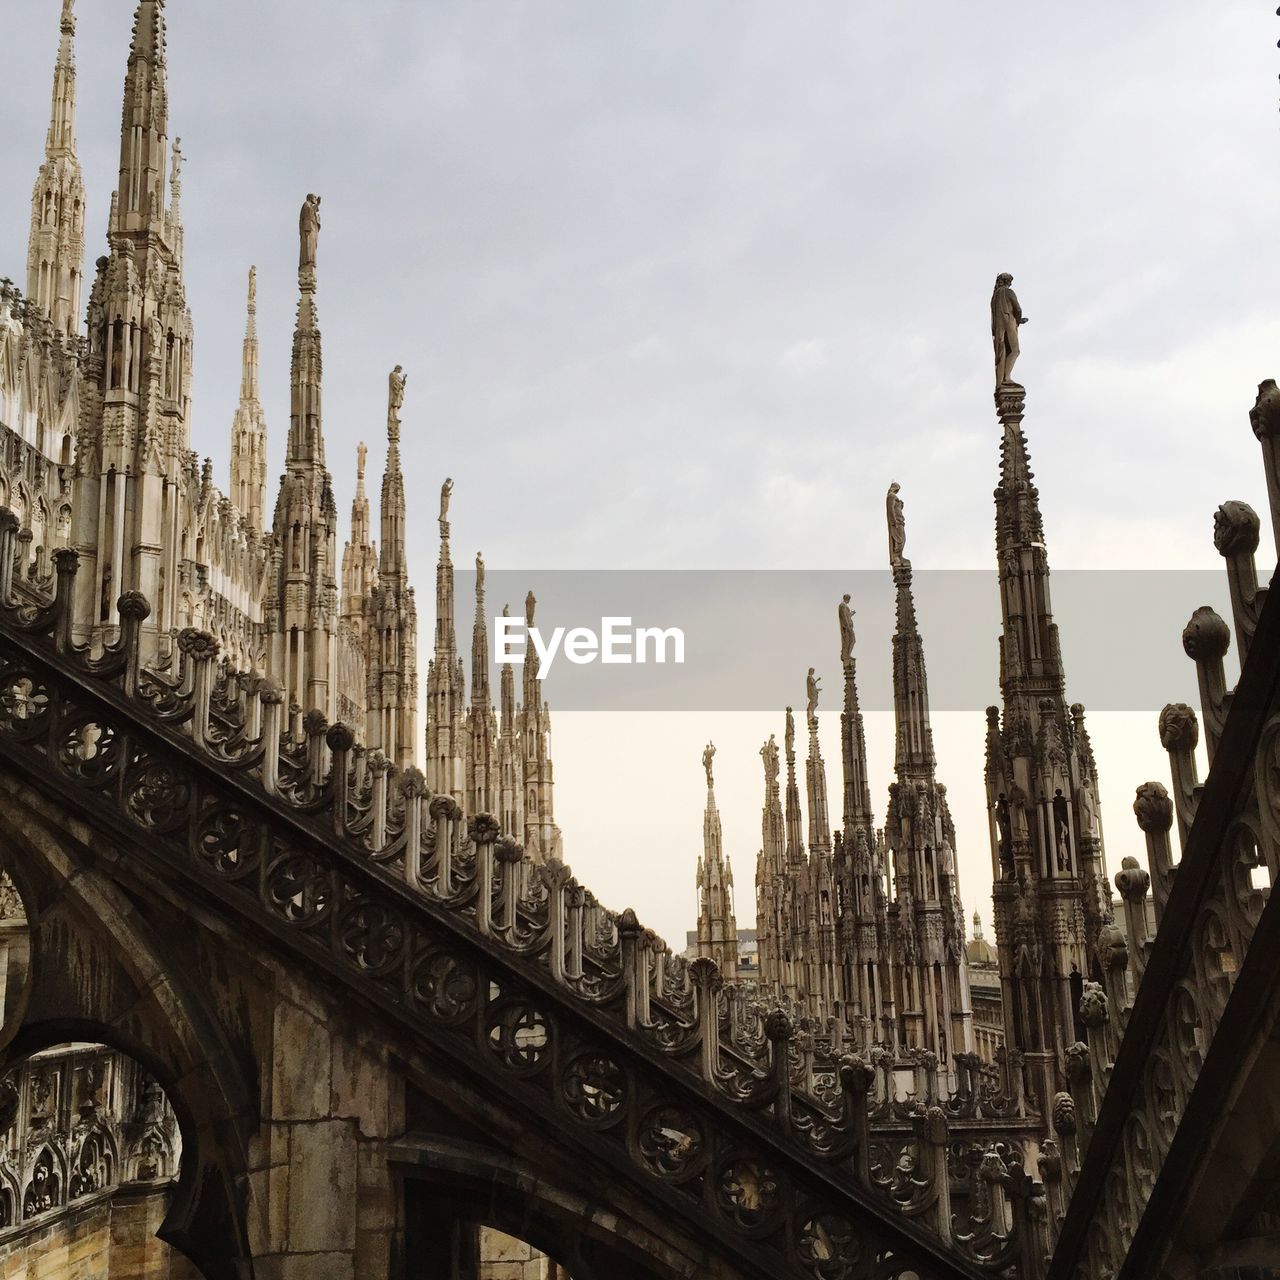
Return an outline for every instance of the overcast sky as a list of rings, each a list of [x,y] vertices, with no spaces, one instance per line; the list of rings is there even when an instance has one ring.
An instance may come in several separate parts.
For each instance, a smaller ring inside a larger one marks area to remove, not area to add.
[[[916,568],[990,567],[997,450],[987,305],[996,272],[1009,269],[1028,317],[1017,376],[1028,387],[1028,430],[1054,568],[1214,565],[1211,513],[1230,496],[1264,507],[1262,470],[1246,419],[1257,382],[1280,367],[1280,314],[1274,302],[1278,24],[1269,6],[1243,0],[1082,0],[1072,6],[730,2],[220,0],[216,3],[169,4],[171,132],[183,136],[188,291],[196,328],[193,446],[214,458],[222,485],[238,385],[245,273],[257,263],[265,403],[277,471],[286,439],[298,206],[308,190],[323,195],[319,306],[326,352],[325,432],[341,510],[349,509],[357,441],[369,440],[374,488],[381,469],[387,369],[402,362],[410,377],[404,415],[412,568],[430,636],[436,489],[452,475],[456,557],[529,572],[559,568],[881,568],[886,560],[882,494],[891,478],[902,483]],[[727,848],[734,857],[744,925],[759,835],[760,743],[781,717],[573,713],[556,716],[557,813],[573,868],[613,906],[632,905],[674,942],[692,922],[693,868],[701,842],[702,744],[713,735]],[[59,0],[8,0],[0,97],[0,272],[24,283],[30,190],[44,142]],[[86,171],[90,261],[100,253],[114,171],[132,0],[80,0],[78,150]],[[966,905],[989,913],[989,858],[981,796],[981,716],[956,713],[939,726],[940,769],[956,809]],[[1135,783],[1166,771],[1150,715],[1094,717],[1111,869],[1138,844],[1129,805]],[[891,771],[891,726],[880,716],[870,727],[877,812]],[[859,635],[861,663],[889,663],[888,636]],[[824,727],[833,812],[839,812],[835,722]],[[835,686],[835,624],[813,647]],[[927,647],[946,644],[946,617],[921,617]],[[1170,698],[1193,697],[1191,665]]]

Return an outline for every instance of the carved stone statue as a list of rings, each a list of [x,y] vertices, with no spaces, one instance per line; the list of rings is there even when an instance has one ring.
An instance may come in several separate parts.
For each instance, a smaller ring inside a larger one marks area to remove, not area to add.
[[[997,278],[991,301],[992,326],[997,386],[1010,382],[1013,368],[1020,353],[1019,327],[1029,319],[1023,315],[1017,297],[1012,288],[1012,274],[1002,272]]]
[[[838,615],[841,643],[841,661],[843,666],[847,667],[851,662],[856,638],[853,623],[853,616],[855,612],[850,606],[850,595],[846,592],[838,606]]]
[[[904,557],[906,533],[903,503],[898,496],[900,485],[895,481],[890,486],[886,496],[886,507],[891,565],[895,567],[902,562]]]
[[[531,626],[533,624],[536,606],[536,598],[532,590],[527,593],[525,605],[526,623]]]
[[[441,487],[439,520],[442,535],[447,531],[449,505],[453,484],[452,478],[447,478]]]
[[[778,780],[780,771],[779,764],[779,753],[775,737],[772,733],[769,739],[762,747],[760,753],[764,761],[766,788],[770,790],[774,787]]]
[[[795,744],[795,730],[793,710],[789,705],[786,709],[785,748],[789,760],[794,756]]]
[[[816,712],[820,691],[820,679],[815,676],[815,669],[810,666],[806,679],[807,703],[807,718],[811,724],[816,720]]]
[[[404,401],[405,387],[408,377],[403,373],[401,365],[397,364],[389,376],[389,415],[397,418]]]
[[[702,761],[706,775],[707,785],[710,790],[713,784],[713,773],[712,764],[716,751],[714,745],[709,742],[703,752]]]
[[[319,233],[321,225],[319,214],[321,197],[309,192],[302,206],[299,218],[300,248],[299,271],[315,269]]]
[[[477,591],[483,590],[485,579],[485,567],[482,554],[477,553],[475,565],[476,567],[476,585]]]
[[[367,447],[364,442],[359,442],[357,449],[357,473],[359,478],[363,478],[366,469]]]

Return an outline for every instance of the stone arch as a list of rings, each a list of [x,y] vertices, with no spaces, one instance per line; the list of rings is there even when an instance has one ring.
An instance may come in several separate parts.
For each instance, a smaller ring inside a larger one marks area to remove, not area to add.
[[[0,777],[0,869],[9,872],[26,906],[30,940],[30,975],[20,1021],[6,1022],[0,1045],[0,1072],[39,1051],[69,1042],[99,1043],[134,1059],[158,1082],[174,1109],[184,1155],[170,1209],[157,1234],[189,1257],[209,1280],[226,1280],[251,1274],[239,1190],[248,1172],[248,1146],[257,1115],[256,1098],[198,980],[173,964],[139,899],[97,863],[101,858],[119,866],[124,855],[106,847],[102,834],[93,832],[12,777]]]
[[[445,1135],[414,1135],[401,1150],[399,1171],[405,1181],[406,1255],[425,1257],[440,1245],[442,1224],[454,1221],[489,1227],[533,1246],[563,1266],[575,1280],[694,1280],[709,1274],[706,1256],[693,1256],[609,1206],[560,1185],[514,1155],[482,1143]],[[435,1280],[429,1267],[421,1273]]]

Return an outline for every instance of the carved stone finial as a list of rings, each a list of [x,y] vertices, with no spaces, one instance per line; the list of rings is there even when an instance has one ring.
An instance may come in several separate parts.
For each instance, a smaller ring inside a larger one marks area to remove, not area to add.
[[[261,702],[268,705],[278,705],[283,704],[285,697],[283,686],[277,678],[269,675],[263,679],[259,694]]]
[[[330,726],[326,733],[326,742],[331,751],[338,752],[348,752],[352,749],[355,740],[353,730],[341,721]]]
[[[1275,379],[1267,379],[1259,384],[1255,404],[1249,414],[1251,426],[1255,435],[1260,441],[1277,435],[1280,431],[1280,392]]]
[[[1137,788],[1133,808],[1138,824],[1143,831],[1155,834],[1169,831],[1172,825],[1174,808],[1172,801],[1165,787],[1159,781],[1149,781],[1142,784]]]
[[[1162,744],[1167,751],[1191,752],[1195,750],[1199,738],[1198,720],[1193,709],[1188,704],[1167,704],[1159,715],[1159,735]]]
[[[1098,932],[1097,949],[1099,960],[1105,970],[1122,970],[1127,967],[1129,958],[1128,940],[1114,920],[1110,919],[1103,924]],[[1121,878],[1118,873],[1117,882]]]
[[[764,1023],[764,1031],[767,1038],[774,1043],[789,1041],[794,1030],[791,1020],[785,1011],[780,1007],[776,1007],[767,1014]]]
[[[876,1071],[874,1066],[858,1054],[850,1054],[840,1059],[839,1076],[842,1086],[853,1093],[866,1094],[874,1084]]]
[[[514,864],[520,862],[524,855],[524,846],[513,837],[508,835],[504,835],[499,837],[495,843],[495,856],[498,863]]]
[[[502,832],[498,820],[492,813],[479,813],[470,819],[469,830],[470,838],[473,844],[494,844]]]
[[[1121,868],[1115,875],[1114,880],[1117,889],[1126,902],[1138,906],[1144,901],[1150,887],[1151,879],[1150,875],[1133,856],[1126,856],[1122,859]],[[1171,819],[1172,807],[1166,794],[1164,802],[1168,805]]]
[[[220,648],[218,640],[211,633],[188,626],[180,631],[177,638],[177,643],[179,651],[197,661],[215,658]]]
[[[1217,660],[1225,656],[1230,644],[1230,629],[1224,620],[1209,606],[1200,606],[1193,614],[1183,631],[1182,638],[1184,650],[1196,662]]]
[[[135,619],[140,622],[146,619],[151,613],[150,604],[143,593],[136,591],[128,591],[120,596],[117,603],[118,612],[122,619]]]
[[[324,735],[328,728],[328,721],[322,711],[317,708],[313,708],[305,713],[302,723],[302,727],[305,734],[311,737],[319,737]]]
[[[1052,1108],[1052,1121],[1054,1130],[1060,1137],[1069,1137],[1077,1132],[1077,1124],[1075,1104],[1071,1094],[1066,1092],[1060,1092],[1054,1096]]]
[[[634,908],[628,907],[622,911],[617,920],[617,929],[620,936],[632,936],[637,937],[643,931]]]
[[[399,787],[402,793],[409,799],[414,799],[423,796],[427,790],[426,780],[421,770],[411,764],[404,769],[399,778]]]
[[[723,985],[723,977],[719,966],[713,958],[705,956],[700,956],[690,962],[689,969],[690,977],[695,984],[713,993],[719,990]]]
[[[1101,984],[1085,980],[1079,1007],[1080,1016],[1086,1027],[1099,1028],[1109,1021],[1109,1010],[1107,998]]]
[[[1243,501],[1233,500],[1220,505],[1214,516],[1214,541],[1216,550],[1225,558],[1240,554],[1248,555],[1256,552],[1260,539],[1260,521],[1254,509]]]

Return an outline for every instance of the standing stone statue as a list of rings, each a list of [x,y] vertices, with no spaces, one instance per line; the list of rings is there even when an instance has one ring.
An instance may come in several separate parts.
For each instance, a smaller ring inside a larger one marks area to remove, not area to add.
[[[806,678],[807,700],[807,718],[811,725],[816,721],[816,712],[820,691],[820,679],[815,676],[815,669],[810,667]]]
[[[769,739],[762,747],[760,753],[764,761],[766,781],[766,787],[770,789],[776,784],[779,776],[779,754],[776,742],[775,735],[771,734]]]
[[[398,420],[399,412],[404,402],[405,388],[407,377],[402,370],[402,366],[397,364],[389,376],[389,414]]]
[[[319,233],[321,224],[319,214],[321,197],[309,192],[301,209],[299,218],[300,248],[299,271],[315,269]]]
[[[852,660],[855,641],[855,635],[853,623],[854,610],[850,607],[850,595],[845,593],[838,607],[838,615],[841,643],[841,665],[847,667]]]
[[[709,742],[703,752],[702,761],[706,775],[707,785],[709,789],[713,786],[713,775],[712,764],[716,751],[714,745]]]
[[[892,482],[886,495],[886,506],[891,566],[895,567],[903,561],[904,557],[906,532],[903,503],[898,496],[900,487],[897,482]]]
[[[1029,319],[1023,315],[1017,297],[1012,288],[1012,274],[1002,272],[997,278],[991,301],[992,325],[997,387],[1010,382],[1014,364],[1020,353],[1019,327]]]
[[[526,595],[525,608],[526,623],[529,627],[533,625],[536,607],[536,597],[531,589]]]
[[[447,478],[441,487],[439,520],[442,536],[447,536],[449,506],[453,483],[451,478]]]
[[[477,592],[483,590],[485,581],[485,567],[482,554],[477,552],[475,564],[476,568],[476,586]]]
[[[795,744],[795,727],[792,707],[788,706],[786,709],[785,746],[788,759],[794,756]]]

